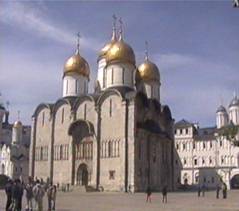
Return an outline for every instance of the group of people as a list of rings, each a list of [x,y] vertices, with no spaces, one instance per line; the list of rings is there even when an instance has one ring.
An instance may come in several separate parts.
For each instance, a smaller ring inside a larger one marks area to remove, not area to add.
[[[221,189],[222,191],[223,200],[224,199],[228,198],[227,197],[227,185],[224,183],[220,184],[222,185],[218,184],[216,187],[216,198],[219,199],[220,193]],[[201,187],[200,183],[198,186],[198,197],[202,196],[201,195],[201,192],[203,197],[205,196],[205,192],[207,188],[206,187],[204,183]]]
[[[163,203],[167,203],[167,186],[164,186],[162,189],[162,201]],[[149,185],[146,191],[146,196],[147,194],[146,201],[147,202],[151,202],[151,199],[152,191]]]
[[[21,211],[22,209],[22,199],[25,191],[26,203],[26,211],[32,211],[33,209],[39,211],[43,211],[43,200],[45,193],[47,194],[48,204],[48,211],[52,211],[55,210],[56,198],[56,194],[57,190],[56,186],[51,183],[44,183],[41,179],[41,181],[37,179],[35,181],[30,177],[29,176],[28,183],[24,184],[20,179],[13,180],[9,179],[5,187],[5,190],[7,197],[6,207],[6,211]]]

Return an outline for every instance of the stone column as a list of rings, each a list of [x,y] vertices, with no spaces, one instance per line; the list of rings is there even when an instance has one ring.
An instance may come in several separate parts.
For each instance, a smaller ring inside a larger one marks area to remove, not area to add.
[[[35,116],[32,117],[31,135],[30,151],[29,156],[30,156],[29,159],[29,175],[34,178],[35,174],[34,176],[35,170],[35,153],[36,137],[36,132],[37,120]]]
[[[134,117],[135,111],[135,106],[134,101],[131,101],[128,106],[128,156],[128,189],[130,186],[130,191],[134,192],[135,188],[135,173],[136,175],[135,168],[135,158],[136,154],[135,149],[135,133],[134,135],[135,127],[135,115]]]

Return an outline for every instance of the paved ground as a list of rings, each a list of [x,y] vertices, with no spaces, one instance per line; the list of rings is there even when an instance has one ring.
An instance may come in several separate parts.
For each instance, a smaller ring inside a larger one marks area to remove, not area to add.
[[[195,193],[185,193],[181,192],[173,193],[169,193],[168,198],[168,204],[162,204],[162,198],[160,193],[154,193],[152,196],[152,203],[145,203],[145,194],[141,193],[132,194],[122,193],[93,193],[73,192],[65,193],[59,192],[57,199],[57,211],[155,211],[159,211],[163,210],[168,211],[170,210],[183,211],[239,211],[239,190],[234,191],[229,191],[228,195],[228,199],[219,199],[219,200],[215,198],[215,192],[207,192],[206,197],[202,198],[198,198]],[[6,198],[4,192],[0,190],[0,211],[4,211],[4,206]],[[46,199],[45,202],[44,211],[47,210],[46,203]],[[25,205],[25,198],[24,203]]]

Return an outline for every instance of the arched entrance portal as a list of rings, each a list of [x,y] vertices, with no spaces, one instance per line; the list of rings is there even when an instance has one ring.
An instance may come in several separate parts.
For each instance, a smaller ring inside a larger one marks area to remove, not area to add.
[[[77,174],[76,183],[77,185],[86,186],[88,185],[88,172],[86,164],[82,164],[78,167]]]
[[[239,189],[239,174],[238,174],[234,176],[233,176],[231,180],[231,188],[234,189]]]

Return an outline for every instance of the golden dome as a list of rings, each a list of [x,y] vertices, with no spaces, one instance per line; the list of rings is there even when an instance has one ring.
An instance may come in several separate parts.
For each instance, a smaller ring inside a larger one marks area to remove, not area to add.
[[[66,62],[64,68],[64,75],[70,73],[77,73],[81,75],[85,76],[89,78],[90,72],[89,64],[87,62],[83,57],[81,57],[79,53],[76,53],[76,54],[69,58]]]
[[[121,61],[120,62],[132,63],[131,64],[135,65],[135,55],[133,49],[126,43],[122,40],[120,40],[116,42],[110,47],[111,48],[107,51],[106,56],[106,62],[108,63]]]
[[[140,77],[142,80],[147,82],[152,81],[160,82],[160,76],[158,67],[153,63],[147,59],[146,59],[144,63],[141,64],[138,68],[138,70]]]
[[[19,120],[15,122],[13,126],[15,128],[23,127],[22,126],[21,120],[20,122]]]
[[[105,57],[107,53],[112,46],[116,41],[115,40],[111,40],[109,43],[105,44],[103,48],[100,50],[98,60],[99,60],[104,57]]]

